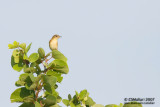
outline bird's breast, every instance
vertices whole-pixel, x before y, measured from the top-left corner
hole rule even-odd
[[[57,49],[58,47],[58,41],[56,40],[51,40],[50,43],[50,47],[53,51],[53,49]]]

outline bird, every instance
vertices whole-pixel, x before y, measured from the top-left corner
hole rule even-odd
[[[60,36],[57,34],[53,35],[54,36],[50,39],[49,43],[49,46],[51,50],[58,50],[58,39],[62,36]]]

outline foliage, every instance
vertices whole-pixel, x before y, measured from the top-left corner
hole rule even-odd
[[[18,102],[23,103],[18,107],[60,107],[59,104],[61,101],[68,107],[68,106],[72,107],[133,107],[131,103],[127,105],[126,104],[123,106],[123,104],[118,105],[114,105],[114,104],[104,106],[100,104],[96,104],[90,96],[89,98],[89,94],[87,90],[82,90],[79,94],[76,90],[74,95],[73,97],[69,94],[67,99],[63,99],[60,97],[58,92],[56,91],[58,87],[58,84],[62,82],[64,74],[68,74],[69,70],[67,62],[67,58],[60,52],[58,50],[54,50],[46,55],[43,49],[44,48],[40,48],[35,52],[28,55],[28,51],[30,50],[32,43],[30,43],[27,47],[25,43],[21,43],[14,41],[13,44],[9,44],[8,47],[9,49],[13,49],[13,51],[11,57],[11,65],[14,70],[19,72],[23,71],[19,78],[15,83],[15,84],[18,88],[11,94],[10,99],[12,103],[14,102]],[[41,90],[44,93],[40,95]],[[134,107],[143,107],[138,105]],[[41,66],[42,64],[43,68]]]
[[[91,99],[93,98],[89,97],[89,92],[88,94],[87,90],[82,90],[79,94],[76,90],[75,92],[75,96],[74,94],[73,99],[69,93],[68,98],[69,99],[63,99],[62,101],[66,106],[77,107],[81,107],[81,105],[89,107],[94,105],[96,103]]]

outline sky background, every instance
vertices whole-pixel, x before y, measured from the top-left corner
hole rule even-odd
[[[0,0],[0,47],[1,53],[0,57],[1,73],[0,82],[1,86],[0,91],[1,96],[0,101],[1,106],[6,107],[16,107],[21,104],[10,103],[10,95],[17,87],[14,85],[21,73],[14,71],[10,65],[10,61],[12,50],[8,50],[8,44],[16,40],[21,43],[33,43],[29,54],[32,52],[36,52],[39,47],[45,48],[46,53],[50,52],[48,44],[49,41],[54,34],[58,34],[63,37],[59,40],[59,49],[68,59],[68,63],[70,71],[68,75],[64,75],[64,79],[60,85],[58,90],[62,98],[66,98],[69,93],[73,95],[76,89],[78,91],[85,89],[89,91],[90,95],[97,104],[116,104],[123,103],[125,98],[142,98],[151,97],[155,98],[155,105],[144,105],[143,107],[160,107],[160,29],[160,0],[44,0]]]

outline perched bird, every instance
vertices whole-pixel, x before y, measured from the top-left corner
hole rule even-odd
[[[58,39],[62,36],[60,36],[56,34],[51,38],[51,40],[49,42],[49,46],[51,50],[56,50],[54,49],[58,50]]]

